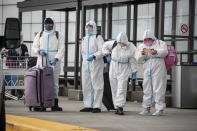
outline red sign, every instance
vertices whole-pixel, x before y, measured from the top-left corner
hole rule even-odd
[[[188,32],[188,28],[189,29],[187,24],[182,24],[181,27],[181,32],[184,34]]]

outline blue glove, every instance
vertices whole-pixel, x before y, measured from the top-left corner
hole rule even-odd
[[[131,79],[134,81],[138,80],[137,79],[137,72],[135,72],[131,74]]]
[[[106,59],[109,64],[111,61],[111,56],[106,56]]]
[[[87,59],[87,61],[91,61],[90,62],[94,60],[95,58],[95,56],[94,55],[90,55]]]
[[[49,60],[49,63],[54,66],[55,66],[58,60],[57,58],[53,58]]]
[[[42,56],[46,56],[47,54],[46,50],[41,49],[39,52],[40,55]]]

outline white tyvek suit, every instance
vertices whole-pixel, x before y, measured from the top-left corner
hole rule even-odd
[[[154,43],[150,46],[145,45],[144,43],[138,46],[136,52],[136,57],[137,61],[144,61],[143,68],[143,90],[144,94],[143,99],[143,105],[142,103],[143,108],[147,108],[153,106],[153,103],[155,103],[155,109],[159,111],[164,109],[165,107],[165,96],[167,77],[167,73],[164,60],[163,58],[168,54],[166,43],[160,40],[156,40],[154,36],[150,31],[146,31],[144,35],[144,39],[146,38],[150,38],[154,39]],[[149,54],[147,55],[142,55],[141,52],[144,49],[142,48],[147,48],[156,50],[158,54],[154,55]]]
[[[62,36],[59,32],[58,35],[58,40],[56,34],[54,30],[53,30],[49,32],[45,31],[44,30],[40,38],[40,33],[38,33],[34,39],[34,41],[32,46],[32,50],[38,58],[37,61],[37,66],[42,66],[42,57],[39,53],[40,50],[43,49],[47,51],[48,53],[47,57],[48,59],[48,63],[49,65],[49,60],[53,58],[57,58],[58,60],[58,61],[54,67],[54,81],[55,85],[54,89],[55,89],[54,95],[56,99],[58,97],[59,81],[59,76],[61,69],[61,61],[64,55],[65,46],[63,41]],[[43,63],[46,64],[45,60],[47,60],[44,57],[43,61],[44,59]]]
[[[124,107],[124,106],[126,102],[127,84],[128,79],[131,74],[132,73],[136,72],[137,67],[135,57],[134,59],[136,48],[133,44],[128,42],[128,39],[125,33],[121,32],[118,36],[116,41],[119,42],[126,44],[126,46],[121,47],[120,44],[118,44],[112,49],[112,47],[114,43],[114,41],[109,41],[104,44],[102,50],[104,55],[110,54],[111,50],[113,50],[112,51],[111,55],[112,59],[110,65],[109,76],[112,93],[113,101],[115,108],[120,107]]]
[[[104,84],[103,75],[103,71],[104,65],[102,51],[102,46],[104,42],[103,38],[99,35],[96,38],[96,26],[95,22],[91,21],[86,24],[87,25],[92,25],[93,27],[93,34],[86,34],[82,42],[82,48],[81,52],[83,60],[82,65],[82,86],[83,96],[84,106],[87,108],[101,108],[102,103],[103,91]],[[88,56],[91,56],[89,55],[93,55],[97,58],[95,60],[91,61],[92,62],[87,61]]]

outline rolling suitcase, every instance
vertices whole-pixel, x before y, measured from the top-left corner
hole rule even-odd
[[[45,66],[47,67],[33,67],[29,69],[25,72],[25,85],[24,83],[25,89],[25,106],[29,107],[29,109],[31,112],[33,107],[34,111],[38,110],[39,111],[44,111],[47,109],[45,108],[50,108],[54,106],[54,89],[53,68],[51,67]],[[46,59],[46,64],[47,62],[47,57]]]
[[[115,110],[112,98],[111,88],[109,80],[109,74],[110,73],[106,72],[104,74],[104,88],[103,97],[102,101],[104,105],[107,109],[108,111],[113,110]]]

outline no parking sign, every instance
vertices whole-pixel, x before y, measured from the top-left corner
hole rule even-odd
[[[189,28],[188,24],[180,24],[180,33],[183,35],[188,35],[189,29]]]

